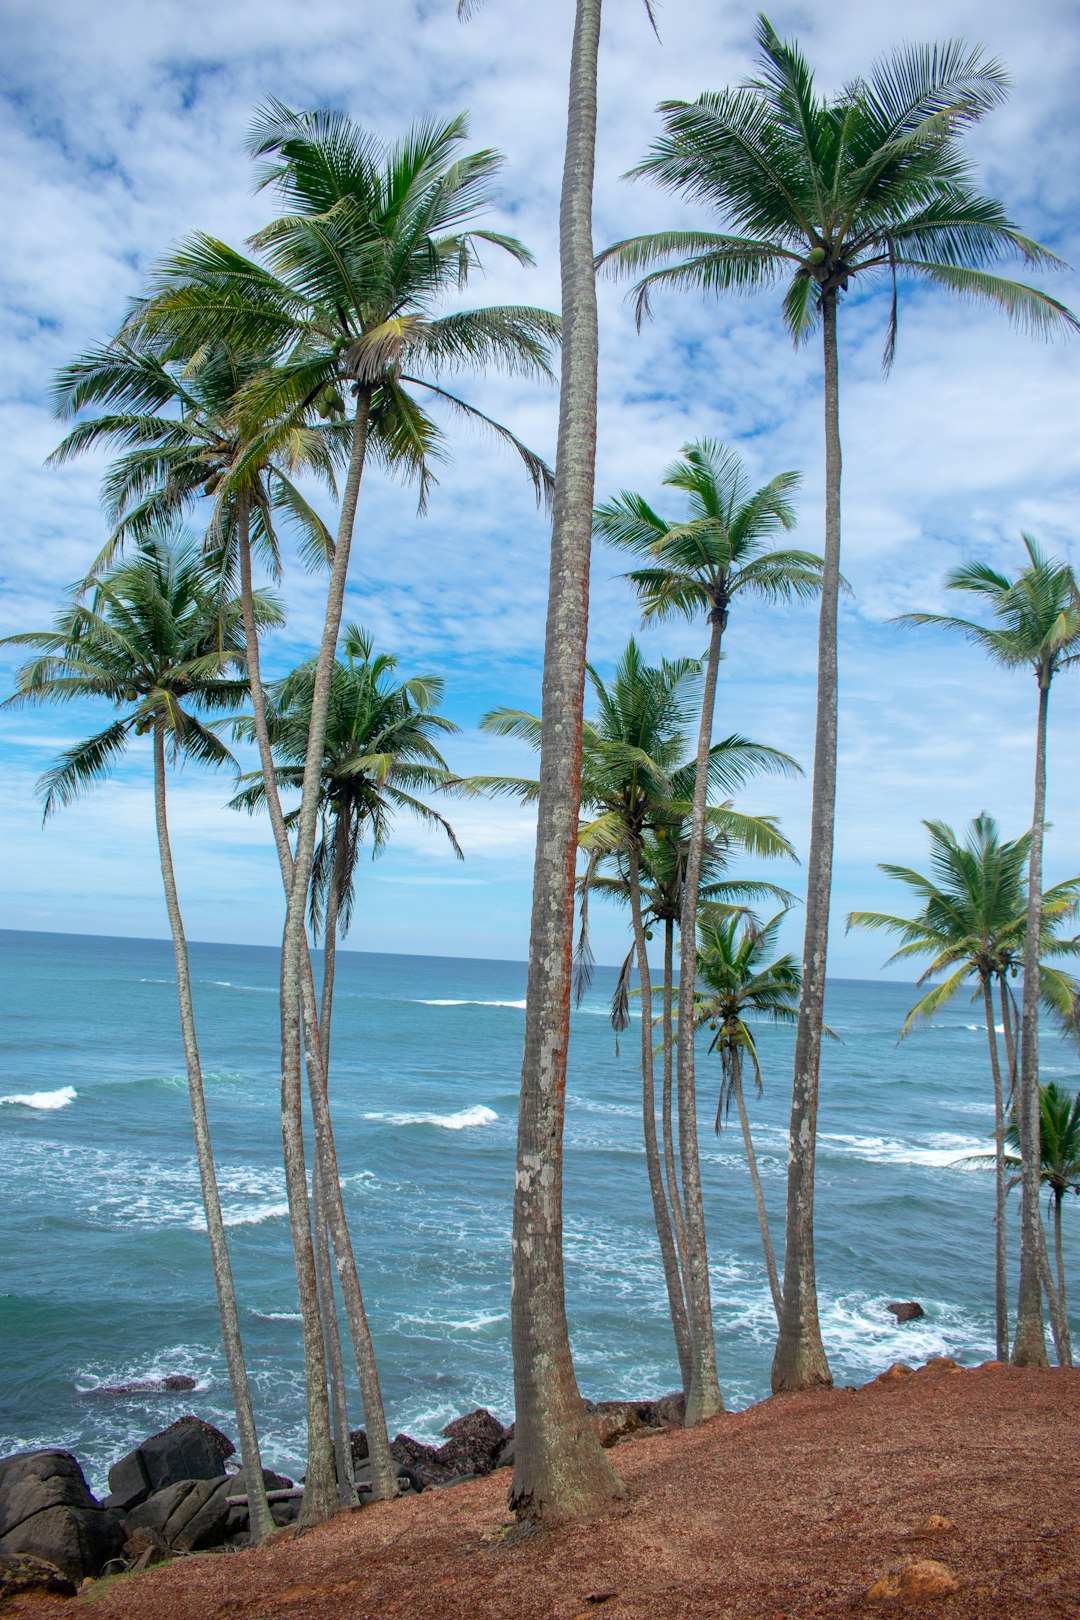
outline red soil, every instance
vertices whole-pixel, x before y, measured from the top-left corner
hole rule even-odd
[[[250,1552],[196,1556],[87,1589],[77,1600],[23,1599],[11,1603],[9,1614],[111,1620],[386,1620],[397,1615],[436,1620],[664,1620],[693,1616],[764,1620],[916,1612],[993,1620],[1080,1616],[1080,1371],[1021,1371],[990,1365],[961,1373],[928,1369],[849,1390],[773,1399],[689,1431],[669,1431],[631,1439],[612,1453],[630,1491],[627,1501],[592,1521],[526,1535],[506,1532],[508,1474],[349,1513],[306,1535]],[[886,1600],[869,1592],[886,1572],[923,1560],[945,1565],[957,1586],[948,1596]]]

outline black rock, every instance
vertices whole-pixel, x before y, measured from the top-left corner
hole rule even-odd
[[[230,1511],[227,1497],[232,1482],[223,1477],[219,1479],[189,1479],[176,1482],[153,1494],[129,1513],[126,1520],[129,1537],[137,1530],[147,1530],[159,1536],[169,1550],[175,1552],[192,1552],[220,1544],[225,1538]]]
[[[13,1455],[0,1460],[0,1553],[11,1555],[26,1554],[55,1566],[63,1575],[77,1582],[88,1575],[96,1576],[104,1565],[119,1554],[125,1538],[120,1516],[102,1507],[91,1494],[76,1459],[66,1451],[55,1450]]]
[[[82,1392],[90,1397],[101,1398],[120,1398],[141,1395],[189,1392],[197,1387],[196,1379],[190,1375],[170,1374],[160,1378],[142,1379],[115,1386],[101,1386]]]
[[[508,1430],[486,1409],[480,1408],[449,1423],[442,1432],[448,1443],[437,1451],[435,1460],[455,1478],[486,1474],[494,1470],[496,1461],[506,1442]]]
[[[885,1309],[894,1315],[898,1323],[917,1320],[925,1316],[925,1309],[916,1301],[893,1301],[886,1305]]]
[[[225,1474],[224,1458],[235,1450],[231,1441],[212,1426],[195,1417],[186,1417],[146,1440],[110,1468],[108,1479],[110,1490],[109,1504],[127,1511],[136,1506],[152,1494],[180,1481],[221,1479]]]

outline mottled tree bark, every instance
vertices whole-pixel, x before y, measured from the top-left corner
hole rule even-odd
[[[249,1533],[253,1542],[260,1542],[273,1527],[264,1484],[259,1446],[244,1356],[232,1270],[228,1252],[206,1107],[192,996],[186,936],[179,904],[167,820],[164,723],[159,719],[154,723],[153,744],[156,824],[165,897],[174,947],[179,1009],[193,1123],[193,1132],[227,1367],[230,1380],[249,1509]]]
[[[772,1367],[772,1389],[776,1393],[831,1385],[832,1380],[820,1332],[814,1253],[814,1187],[819,1073],[824,1004],[834,833],[837,762],[837,638],[841,527],[841,460],[836,290],[822,291],[826,462],[824,563],[819,618],[817,707],[801,992],[796,1030],[790,1134],[782,1305],[778,1339]]]
[[[1039,965],[1042,928],[1042,859],[1046,786],[1046,735],[1051,673],[1040,666],[1033,820],[1028,873],[1028,906],[1025,939],[1020,1046],[1020,1078],[1017,1108],[1021,1156],[1021,1249],[1018,1307],[1012,1360],[1016,1366],[1048,1366],[1043,1318],[1040,1273],[1040,1223],[1039,1196],[1041,1187],[1039,1089]]]
[[[680,1275],[685,1275],[687,1256],[685,1227],[682,1210],[682,1200],[675,1154],[673,1107],[674,1036],[673,1029],[674,974],[673,969],[674,941],[674,919],[668,918],[665,922],[662,1028],[663,1057],[662,1064],[662,1132],[667,1193],[679,1261]]]
[[[571,63],[568,126],[560,221],[563,316],[563,353],[543,689],[539,800],[513,1219],[511,1311],[515,1393],[515,1466],[510,1506],[523,1518],[553,1521],[595,1513],[624,1492],[584,1410],[573,1369],[566,1316],[562,1246],[562,1153],[569,1026],[583,706],[596,425],[597,322],[591,217],[596,117],[596,71],[601,15],[601,0],[578,0]]]

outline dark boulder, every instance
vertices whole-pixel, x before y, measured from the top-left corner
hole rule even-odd
[[[458,1470],[440,1463],[437,1449],[400,1432],[391,1443],[391,1454],[396,1461],[414,1472],[424,1485],[432,1484],[449,1477]]]
[[[886,1310],[894,1315],[898,1323],[903,1323],[920,1319],[926,1315],[924,1308],[917,1301],[892,1301],[885,1306]]]
[[[350,1437],[353,1461],[355,1465],[367,1459],[369,1455],[368,1439],[364,1428],[350,1431]]]
[[[225,1474],[224,1459],[235,1451],[232,1442],[213,1426],[189,1415],[146,1440],[110,1468],[108,1479],[110,1490],[108,1505],[128,1512],[152,1494],[180,1481],[221,1479]]]
[[[156,1564],[170,1560],[174,1555],[161,1535],[148,1527],[144,1526],[133,1531],[124,1545],[123,1554],[130,1570],[140,1571]]]
[[[115,1386],[101,1386],[81,1392],[90,1397],[115,1398],[156,1394],[166,1394],[189,1392],[197,1387],[196,1379],[190,1375],[170,1374],[160,1378],[142,1379]]]
[[[0,1559],[0,1605],[17,1596],[36,1592],[68,1597],[74,1596],[77,1590],[76,1583],[53,1565],[39,1558],[24,1554],[1,1554]]]
[[[487,1409],[479,1408],[474,1411],[454,1420],[441,1431],[448,1443],[438,1449],[435,1455],[440,1466],[450,1470],[453,1476],[481,1475],[493,1472],[498,1457],[507,1439],[507,1429]]]
[[[69,1452],[55,1450],[13,1455],[0,1460],[0,1553],[8,1555],[26,1554],[55,1566],[74,1582],[98,1574],[103,1566],[119,1554],[125,1537],[120,1517],[95,1501],[76,1460]]]
[[[193,1552],[221,1544],[225,1539],[230,1510],[227,1498],[232,1482],[223,1476],[217,1480],[203,1478],[178,1481],[153,1494],[129,1513],[126,1520],[129,1537],[137,1530],[147,1530],[157,1535],[171,1552]]]

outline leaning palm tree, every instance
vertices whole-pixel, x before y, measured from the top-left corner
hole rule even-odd
[[[707,1025],[712,1033],[709,1050],[718,1054],[721,1070],[715,1125],[718,1134],[734,1096],[739,1116],[757,1213],[771,1296],[778,1319],[781,1311],[781,1288],[742,1085],[743,1057],[749,1056],[759,1097],[763,1091],[763,1079],[753,1028],[756,1020],[788,1025],[796,1022],[801,972],[797,960],[787,953],[769,962],[786,910],[762,925],[707,906],[699,922],[695,996],[692,1005],[695,1025]]]
[[[515,436],[437,381],[447,370],[481,370],[491,365],[525,374],[550,376],[549,354],[559,322],[545,311],[512,306],[434,314],[440,301],[463,285],[485,242],[530,263],[522,244],[478,224],[500,159],[493,151],[459,154],[468,129],[464,118],[420,125],[388,149],[340,113],[295,113],[273,100],[256,116],[249,148],[266,161],[261,184],[274,187],[288,211],[254,236],[259,263],[206,236],[195,237],[160,268],[154,294],[129,320],[128,332],[185,357],[217,344],[272,354],[276,363],[245,390],[246,406],[259,421],[312,405],[347,421],[348,456],[312,696],[311,722],[283,937],[281,973],[283,1134],[294,1249],[300,1288],[308,1387],[309,1471],[302,1523],[312,1523],[334,1511],[335,1489],[307,1208],[301,1105],[301,1022],[305,1027],[316,1145],[340,1258],[349,1241],[328,1133],[314,993],[305,970],[304,925],[318,824],[319,787],[330,692],[362,476],[367,461],[391,448],[393,466],[416,473],[422,506],[444,443],[441,431],[419,402],[417,390],[508,441],[522,458],[539,496],[548,489],[548,469]],[[389,1451],[380,1441],[380,1459],[373,1454],[373,1482],[394,1491]]]
[[[1008,1358],[1009,1330],[1006,1284],[1006,1102],[995,1023],[994,990],[999,990],[1003,1031],[1011,1025],[1008,980],[1022,956],[1028,902],[1023,874],[1029,858],[1031,835],[1002,841],[995,820],[984,812],[974,820],[963,844],[943,821],[923,822],[930,836],[931,877],[902,866],[882,863],[879,869],[911,890],[922,904],[916,917],[902,917],[880,912],[860,911],[849,914],[848,927],[881,929],[902,941],[888,963],[930,958],[917,983],[936,980],[909,1011],[901,1031],[901,1040],[972,981],[984,1007],[994,1099],[996,1195],[995,1204],[995,1297],[997,1358]],[[1074,914],[1080,901],[1080,878],[1057,886],[1043,896],[1044,937],[1041,954],[1075,949],[1074,942],[1054,940],[1050,925]],[[1044,997],[1055,1007],[1068,1003],[1068,984],[1045,962],[1040,969]]]
[[[665,1188],[656,1124],[651,974],[645,939],[641,861],[647,835],[668,832],[691,815],[696,762],[685,763],[690,708],[695,695],[689,684],[701,674],[695,660],[662,661],[660,667],[649,667],[632,639],[618,662],[612,681],[606,684],[593,666],[586,666],[597,711],[583,726],[579,844],[588,861],[583,886],[583,909],[601,861],[617,855],[625,860],[641,1005],[642,1112],[648,1177],[680,1367],[686,1389],[694,1387],[694,1353],[687,1301],[689,1266],[700,1264],[691,1247],[704,1237],[688,1231],[684,1239],[689,1262],[680,1266],[675,1205],[680,1193],[671,1175]],[[759,769],[795,773],[795,763],[777,751],[734,735],[711,748],[707,764],[713,790],[730,791]],[[481,719],[481,728],[539,745],[543,728],[536,716],[500,708]],[[471,790],[511,793],[529,802],[538,796],[540,785],[524,778],[470,778]]]
[[[825,467],[825,563],[819,627],[818,692],[801,1009],[796,1035],[790,1145],[783,1316],[771,1378],[775,1392],[831,1383],[818,1318],[813,1242],[814,1163],[835,811],[837,711],[837,619],[840,576],[841,464],[837,327],[839,303],[852,282],[886,281],[892,293],[885,353],[886,370],[895,352],[899,281],[917,280],[999,308],[1014,322],[1041,335],[1080,329],[1074,316],[1045,292],[998,276],[988,267],[1016,255],[1034,269],[1059,268],[1062,261],[1019,231],[996,201],[980,194],[958,137],[1004,99],[1008,80],[999,64],[960,44],[903,47],[830,99],[820,94],[798,45],[782,42],[763,15],[757,26],[759,74],[740,88],[661,105],[666,131],[634,172],[718,213],[723,229],[673,231],[621,241],[599,256],[624,275],[647,271],[637,284],[637,317],[647,314],[651,293],[664,286],[696,288],[706,292],[749,291],[786,279],[783,319],[796,344],[806,340],[820,320],[824,347]]]
[[[6,638],[5,644],[32,647],[39,653],[18,672],[16,693],[6,703],[62,703],[103,698],[121,712],[108,728],[66,750],[39,782],[45,818],[112,774],[133,737],[151,736],[156,823],[163,882],[175,953],[178,999],[196,1149],[223,1338],[245,1474],[252,1540],[260,1540],[271,1528],[208,1123],[191,988],[187,944],[177,890],[167,818],[167,761],[182,758],[213,766],[236,763],[213,730],[199,718],[205,711],[236,709],[247,693],[247,683],[229,673],[243,667],[240,603],[221,593],[218,568],[201,556],[191,537],[161,533],[143,538],[132,557],[98,580],[92,603],[76,601],[57,615],[52,631],[27,632]],[[278,605],[261,593],[253,601],[257,624],[269,626],[282,620]]]
[[[1035,757],[1034,804],[1028,863],[1028,903],[1024,943],[1019,1085],[1019,1123],[1022,1143],[1021,1256],[1017,1318],[1012,1360],[1017,1365],[1046,1365],[1046,1351],[1041,1304],[1038,1194],[1039,1082],[1038,1029],[1040,952],[1042,940],[1042,864],[1046,790],[1046,746],[1049,694],[1055,674],[1080,658],[1080,603],[1075,576],[1068,565],[1044,556],[1031,536],[1023,536],[1029,562],[1013,579],[983,563],[967,564],[947,575],[947,588],[973,592],[985,602],[995,622],[989,626],[951,616],[924,613],[905,615],[900,622],[937,625],[959,632],[1004,668],[1029,668],[1036,678],[1038,693]]]
[[[667,470],[662,483],[687,495],[687,515],[678,523],[662,517],[639,495],[626,492],[594,512],[594,532],[641,557],[646,565],[630,573],[646,619],[704,614],[710,630],[698,740],[696,773],[680,927],[679,1026],[677,1066],[681,1158],[691,1261],[687,1281],[694,1372],[687,1395],[687,1424],[701,1420],[719,1409],[720,1397],[716,1368],[697,1143],[692,1004],[696,922],[705,824],[708,758],[723,637],[734,602],[749,594],[771,600],[815,595],[821,584],[821,559],[807,552],[771,549],[771,542],[796,522],[791,497],[798,486],[799,474],[786,471],[755,491],[736,453],[707,438],[684,446],[682,458]]]

